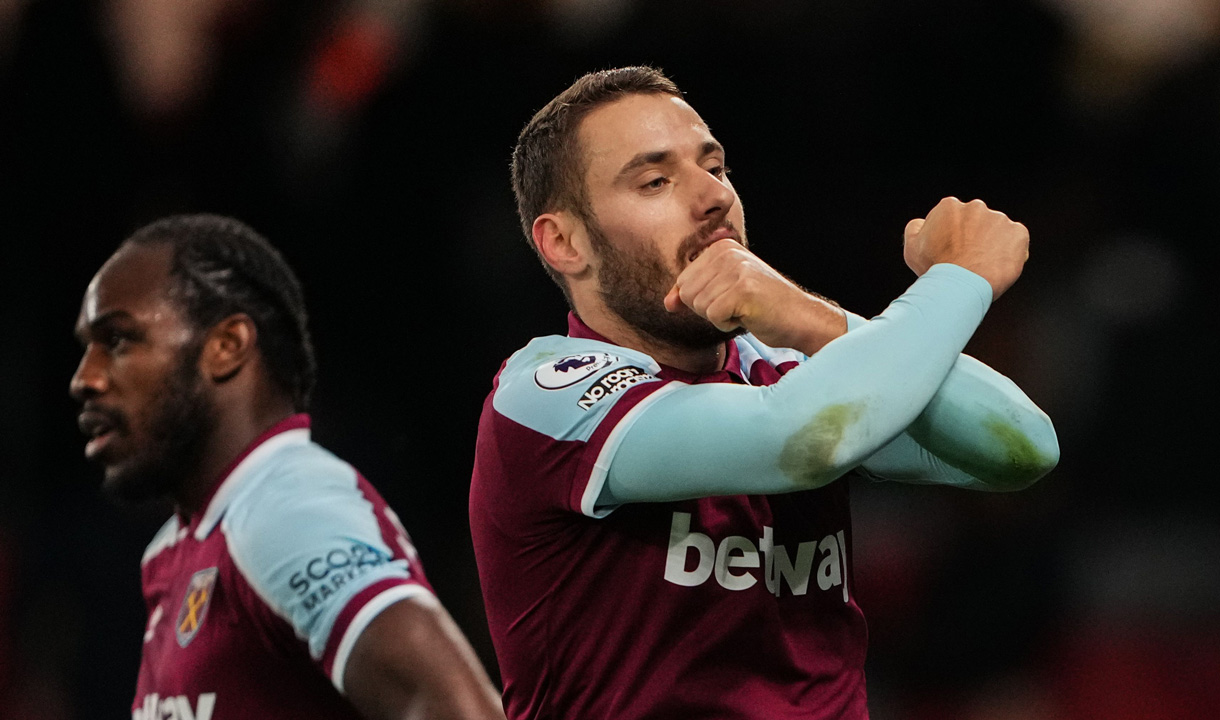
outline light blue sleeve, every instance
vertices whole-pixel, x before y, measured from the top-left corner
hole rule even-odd
[[[864,469],[874,478],[921,484],[944,484],[980,490],[1007,491],[1028,487],[1056,466],[1060,449],[1051,419],[1009,379],[973,357],[961,355],[928,405],[904,433],[863,462]]]
[[[725,384],[669,385],[638,404],[620,423],[626,431],[614,457],[598,504],[610,506],[630,502],[666,501],[715,495],[781,493],[823,486],[855,467],[897,437],[923,411],[944,380],[990,305],[992,289],[983,278],[959,266],[943,264],[932,267],[875,319],[833,341],[773,385],[760,388]]]
[[[297,636],[307,642],[313,659],[321,659],[339,614],[360,591],[382,580],[410,581],[408,561],[386,544],[372,506],[359,489],[355,469],[314,444],[282,449],[258,478],[252,478],[232,502],[221,524],[233,561],[262,600],[293,627]]]

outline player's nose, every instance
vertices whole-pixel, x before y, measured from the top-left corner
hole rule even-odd
[[[696,220],[703,221],[715,216],[725,214],[737,201],[736,193],[723,177],[718,177],[701,169],[700,178],[696,185],[696,191],[692,207]]]
[[[106,364],[98,351],[91,344],[85,351],[78,366],[70,380],[69,389],[70,396],[79,402],[104,394],[108,388],[109,380]]]

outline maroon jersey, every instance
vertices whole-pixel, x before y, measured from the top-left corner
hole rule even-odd
[[[725,370],[700,377],[661,365],[643,353],[607,343],[572,316],[569,337],[539,337],[504,363],[485,404],[480,423],[470,499],[471,528],[492,638],[500,665],[509,720],[555,718],[607,719],[742,718],[867,718],[864,672],[867,631],[853,592],[847,483],[839,481],[815,490],[772,496],[744,495],[604,508],[595,503],[623,432],[659,393],[679,392],[698,383],[772,384],[805,356],[768,347],[747,335],[730,342]]]
[[[149,545],[142,562],[143,590],[149,614],[132,720],[228,720],[234,718],[357,718],[356,710],[342,697],[344,665],[358,636],[379,611],[402,598],[431,591],[408,535],[379,494],[355,470],[310,440],[307,415],[289,417],[256,440],[224,474],[204,509],[186,522],[175,514]]]

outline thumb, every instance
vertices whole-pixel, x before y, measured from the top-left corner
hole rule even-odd
[[[667,311],[671,312],[675,312],[680,309],[683,303],[680,297],[678,285],[675,284],[668,292],[664,299],[664,305]]]
[[[904,238],[905,242],[910,242],[918,235],[925,223],[925,219],[921,218],[915,218],[908,222],[904,230]]]

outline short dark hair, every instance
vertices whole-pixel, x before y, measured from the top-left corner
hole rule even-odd
[[[527,242],[537,251],[532,238],[532,224],[539,215],[556,210],[570,210],[586,221],[592,217],[584,176],[586,167],[579,143],[578,130],[584,117],[598,107],[631,94],[665,94],[682,98],[681,89],[658,69],[645,66],[632,66],[588,73],[582,76],[538,111],[520,132],[512,157],[512,182],[519,217]],[[567,296],[568,291],[562,277],[543,260],[543,265]]]
[[[232,314],[245,313],[253,320],[258,331],[257,343],[272,380],[292,401],[297,412],[307,411],[315,384],[317,371],[302,288],[297,277],[278,251],[262,236],[242,222],[230,217],[208,214],[166,216],[139,229],[124,242],[139,245],[166,244],[172,248],[170,275],[172,280],[171,295],[184,311],[188,320],[199,330],[206,330]]]

